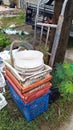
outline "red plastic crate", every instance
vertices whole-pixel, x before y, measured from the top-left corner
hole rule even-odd
[[[44,84],[41,86],[39,86],[39,87],[32,90],[26,93],[22,94],[21,92],[12,81],[13,80],[9,79],[11,78],[6,75],[5,76],[6,78],[11,85],[14,89],[16,92],[25,103],[28,103],[32,101],[45,94],[49,91],[52,85],[50,82],[48,82]]]
[[[36,82],[27,86],[24,87],[22,84],[22,83],[19,82],[12,74],[7,68],[5,68],[6,74],[11,80],[15,85],[21,92],[22,94],[31,90],[38,87],[39,86],[44,84],[48,82],[52,79],[52,77],[49,73],[44,79],[40,80],[40,79]]]

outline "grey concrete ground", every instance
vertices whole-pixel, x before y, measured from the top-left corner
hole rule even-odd
[[[65,57],[65,61],[67,61],[71,63],[73,63],[73,48],[69,49],[66,51]]]
[[[71,116],[69,121],[66,123],[65,123],[64,127],[63,125],[60,129],[57,130],[73,130],[73,113],[72,116]]]

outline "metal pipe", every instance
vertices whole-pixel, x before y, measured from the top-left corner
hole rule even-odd
[[[50,58],[49,65],[52,67],[53,66],[56,54],[56,53],[58,46],[60,38],[60,37],[62,26],[64,19],[64,14],[67,2],[69,1],[67,0],[65,0],[63,4],[62,10],[60,16],[59,15],[58,25],[57,26],[55,35],[53,44],[51,54],[52,54]]]
[[[55,24],[51,24],[41,23],[37,23],[37,25],[48,27],[49,27],[53,28],[51,27],[55,28],[58,26]]]
[[[42,0],[39,0],[38,4],[37,5],[37,12],[35,18],[35,22],[34,35],[34,41],[36,42],[36,30],[37,32],[36,28],[36,24],[38,20],[39,11],[39,7]],[[33,43],[33,47],[35,44],[35,43]],[[35,47],[34,48],[35,50]]]
[[[46,39],[46,43],[45,46],[46,48],[48,40],[50,29],[51,28],[53,28],[51,27],[56,28],[58,26],[54,24],[50,24],[40,23],[35,24],[38,25],[42,26],[41,29],[40,42],[41,45],[41,41],[43,32],[43,27],[48,27]]]
[[[46,39],[45,49],[47,47],[48,37],[49,37],[50,27],[48,27]]]
[[[61,11],[61,15],[65,16],[64,15],[65,10],[68,0],[65,0],[63,4],[62,10]]]
[[[41,43],[43,32],[43,27],[42,25],[41,30],[40,40],[40,44],[38,45],[41,45]]]

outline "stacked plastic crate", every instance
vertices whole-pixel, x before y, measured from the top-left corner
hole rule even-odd
[[[6,82],[8,86],[12,97],[18,107],[22,113],[25,118],[26,118],[28,122],[29,121],[33,119],[42,113],[48,110],[49,98],[50,93],[50,89],[52,86],[51,82],[50,81],[52,78],[51,74],[50,76],[50,71],[52,70],[49,66],[45,65],[44,66],[44,70],[43,70],[40,72],[31,76],[29,76],[29,77],[26,81],[22,82],[16,77],[16,73],[15,75],[12,68],[12,71],[11,69],[6,63],[5,71],[6,72],[5,74]]]

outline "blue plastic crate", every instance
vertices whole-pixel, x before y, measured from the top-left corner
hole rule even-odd
[[[6,81],[6,82],[8,86],[12,97],[14,101],[15,102],[19,109],[22,113],[24,117],[25,117],[27,121],[30,121],[35,118],[42,113],[46,111],[47,111],[49,102],[49,93],[45,94],[37,99],[33,101],[28,104],[25,104],[16,92],[8,81]]]

